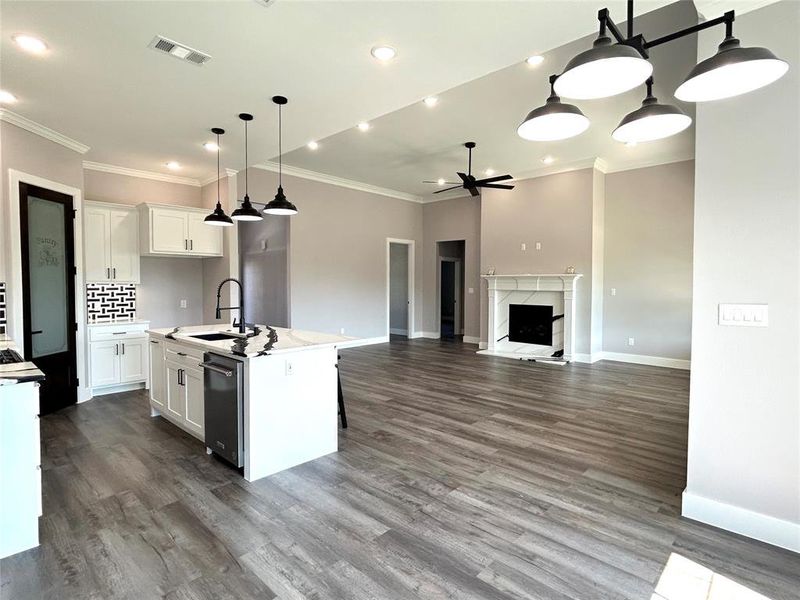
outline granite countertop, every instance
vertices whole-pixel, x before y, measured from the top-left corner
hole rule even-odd
[[[45,379],[44,373],[36,367],[34,363],[30,362],[18,362],[20,363],[0,364],[0,386],[33,381],[41,381]],[[8,335],[4,334],[0,336],[0,350],[10,349],[21,355],[23,354],[18,347]]]
[[[108,321],[96,321],[88,322],[87,325],[89,327],[98,327],[109,326],[135,324],[142,324],[149,325],[150,321],[148,320],[140,319],[135,319],[120,320]]]
[[[239,336],[238,330],[226,324],[212,324],[210,325],[188,326],[174,328],[154,329],[146,331],[150,334],[218,353],[246,358],[300,351],[314,347],[335,346],[357,339],[349,336],[258,325],[259,333],[252,337],[214,341],[202,340],[190,336],[203,333],[226,333]],[[252,334],[252,330],[247,331]]]

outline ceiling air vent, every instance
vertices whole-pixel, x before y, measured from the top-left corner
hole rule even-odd
[[[189,62],[196,65],[203,65],[212,58],[206,54],[174,41],[159,35],[153,38],[148,47],[163,52],[181,60]]]

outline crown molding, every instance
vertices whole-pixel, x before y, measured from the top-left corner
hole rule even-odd
[[[153,180],[192,186],[200,188],[201,184],[197,179],[155,172],[139,170],[130,168],[107,164],[88,161],[83,161],[83,169],[88,170]]]
[[[422,197],[412,194],[348,179],[338,177],[301,168],[283,165],[282,170],[284,174],[300,178],[306,179],[384,196],[417,203],[423,203]],[[253,165],[256,168],[273,172],[278,172],[279,164],[272,162],[266,162]]]
[[[63,146],[81,154],[85,154],[90,148],[90,147],[45,126],[6,109],[0,109],[0,121],[6,122]]]
[[[439,195],[427,197],[423,197],[422,204],[428,204],[435,203],[450,200],[465,199],[474,197],[468,193],[466,194],[458,192],[453,189],[453,193],[458,195],[448,195],[447,193]]]
[[[204,180],[201,180],[200,182],[201,188],[209,184],[216,182],[218,178],[216,174]],[[224,168],[225,176],[230,177],[235,177],[239,171],[235,170],[236,169]],[[220,179],[224,176],[220,176],[219,179]]]
[[[594,168],[601,172],[606,173],[608,168],[607,163],[600,158],[594,157],[572,161],[567,163],[556,163],[539,168],[524,172],[518,176],[516,176],[510,181],[519,181],[568,172],[579,170]]]
[[[688,156],[690,157],[676,158],[666,160],[650,159],[643,159],[639,160],[633,159],[620,162],[616,162],[613,166],[610,167],[604,172],[609,173],[615,173],[625,171],[633,170],[683,162],[692,161],[696,160],[694,156]]]

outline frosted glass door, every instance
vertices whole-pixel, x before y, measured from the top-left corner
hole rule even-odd
[[[66,267],[67,259],[64,223],[65,209],[63,204],[29,196],[28,201],[28,243],[31,323],[31,356],[34,360],[40,357],[69,351],[69,318],[66,298],[68,297]]]

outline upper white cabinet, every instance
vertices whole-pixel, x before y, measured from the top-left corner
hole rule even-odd
[[[203,221],[209,210],[146,204],[139,204],[140,226],[140,250],[143,255],[160,256],[211,257],[223,255],[223,233],[220,227],[208,226]]]
[[[139,216],[135,209],[119,205],[86,202],[83,220],[84,228],[85,268],[86,282],[140,283],[139,231]]]

